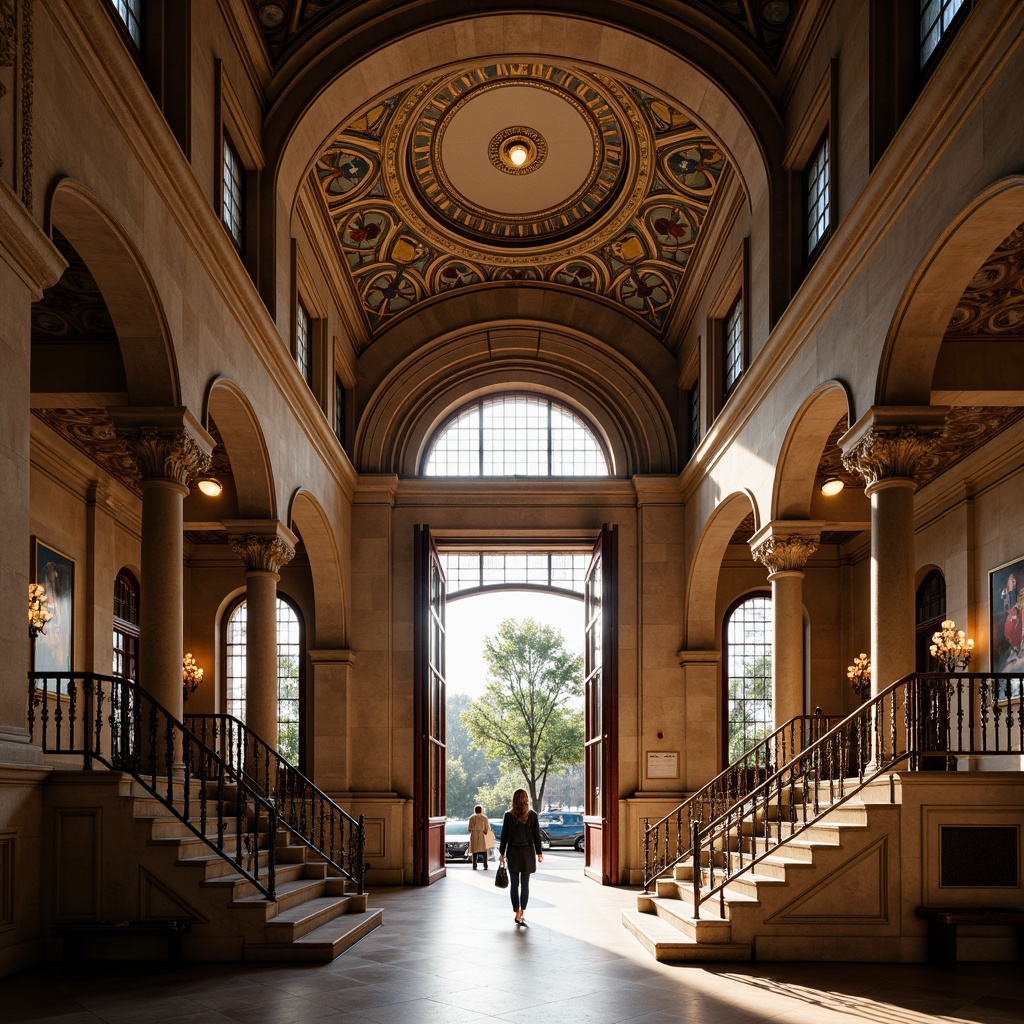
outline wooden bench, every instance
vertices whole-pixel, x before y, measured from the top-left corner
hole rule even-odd
[[[921,906],[916,909],[916,916],[927,921],[927,936],[928,960],[932,965],[948,970],[955,970],[957,961],[957,926],[962,925],[1016,925],[1018,961],[1024,964],[1024,910],[1015,908],[969,907],[929,907]]]
[[[137,921],[125,920],[121,921],[77,922],[54,924],[53,936],[63,940],[63,954],[65,962],[81,962],[84,958],[85,940],[114,937],[128,938],[156,936],[167,938],[168,958],[172,964],[180,964],[182,956],[182,936],[191,931],[191,919],[157,919]]]

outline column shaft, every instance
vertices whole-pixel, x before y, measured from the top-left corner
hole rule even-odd
[[[183,501],[188,489],[170,478],[149,478],[142,481],[142,509],[141,568],[143,585],[140,597],[140,684],[175,717],[182,717],[183,598]]]
[[[263,570],[249,570],[246,576],[246,725],[273,750],[277,747],[278,698],[277,643],[277,590],[278,574]]]
[[[866,488],[871,501],[871,560],[870,583],[872,634],[871,644],[872,690],[875,694],[915,669],[914,541],[913,516],[915,483],[913,479],[893,477],[877,481]]]
[[[769,577],[772,587],[774,621],[773,632],[773,709],[774,727],[778,728],[795,716],[804,714],[804,642],[802,590],[803,572],[796,570],[774,572]]]

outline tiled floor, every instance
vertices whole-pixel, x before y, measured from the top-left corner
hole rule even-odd
[[[552,850],[534,879],[527,929],[515,928],[507,894],[493,888],[493,872],[472,871],[467,865],[451,866],[447,879],[430,888],[373,892],[370,905],[384,907],[384,925],[331,964],[321,966],[186,964],[175,972],[157,965],[89,965],[69,976],[59,963],[0,982],[0,1022],[150,1024],[295,1024],[327,1020],[335,1024],[466,1024],[495,1021],[523,1024],[677,1024],[744,1024],[766,1021],[800,1024],[865,1021],[875,1024],[923,1024],[934,1021],[1020,1024],[1024,1019],[1024,968],[1011,964],[962,964],[955,973],[943,973],[923,965],[809,964],[734,964],[679,966],[656,964],[619,922],[619,910],[636,902],[627,890],[605,889],[581,879],[581,854]]]

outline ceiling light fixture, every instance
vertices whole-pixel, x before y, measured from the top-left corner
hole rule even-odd
[[[524,145],[517,143],[510,148],[508,152],[508,156],[511,162],[519,168],[529,159],[529,153]]]
[[[200,491],[204,494],[211,497],[217,497],[223,492],[223,484],[216,477],[206,477],[198,480],[197,485]]]
[[[821,493],[826,496],[834,496],[841,492],[844,488],[844,483],[840,478],[833,477],[825,480],[820,487]]]
[[[539,133],[527,126],[511,126],[497,133],[490,141],[488,148],[488,155],[491,162],[496,168],[510,174],[518,175],[533,172],[542,165],[547,155],[547,143]]]

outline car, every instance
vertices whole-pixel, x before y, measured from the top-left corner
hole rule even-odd
[[[469,845],[470,839],[467,819],[451,819],[446,822],[445,829],[445,861],[470,861]],[[496,840],[500,839],[501,827],[501,822],[490,821],[491,827],[495,833]],[[495,846],[488,851],[488,860],[495,860]]]
[[[584,851],[585,831],[582,812],[546,811],[538,815],[543,845],[550,847],[571,847],[578,851]]]
[[[470,861],[469,846],[470,838],[468,830],[468,819],[456,819],[445,822],[445,861]]]

